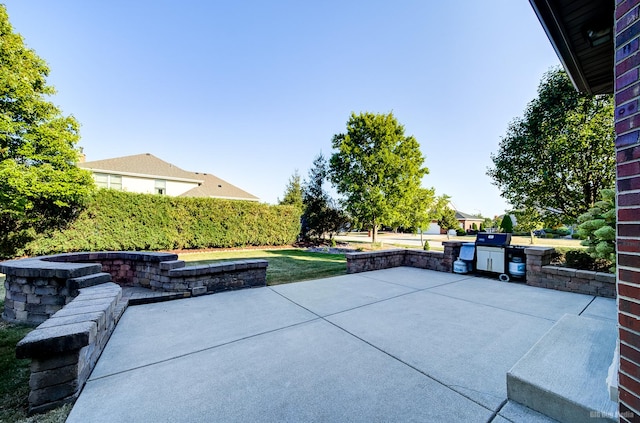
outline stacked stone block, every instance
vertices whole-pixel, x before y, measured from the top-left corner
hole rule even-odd
[[[389,250],[370,252],[346,253],[347,263],[347,273],[356,273],[402,266],[407,266],[446,272],[451,272],[453,269],[453,264],[459,255],[462,243],[457,241],[443,242],[444,252],[438,252],[402,249]]]
[[[2,317],[8,321],[36,325],[42,323],[78,295],[78,289],[112,280],[122,286],[131,286],[147,288],[158,291],[182,293],[186,296],[218,292],[225,290],[262,286],[266,286],[266,270],[268,263],[264,260],[247,260],[186,267],[184,261],[177,259],[178,255],[167,253],[137,252],[93,252],[89,253],[71,253],[3,262],[0,266],[0,273],[6,273],[5,286],[6,290],[5,307]]]
[[[415,267],[417,268],[434,270],[446,272],[451,270],[444,259],[445,255],[443,252],[412,250],[408,250],[407,249],[403,266]]]
[[[242,260],[236,261],[224,262],[198,266],[168,269],[165,276],[161,277],[162,282],[162,290],[175,292],[188,291],[194,293],[213,293],[221,291],[239,289],[262,286],[266,286],[266,270],[269,263],[265,260]]]
[[[347,265],[347,273],[350,274],[396,267],[404,265],[406,250],[389,250],[369,252],[346,253]]]
[[[8,261],[0,263],[0,273],[5,273],[5,304],[2,316],[5,321],[34,325],[39,325],[69,302],[79,293],[76,286],[67,283],[67,280],[100,272],[101,268],[99,264],[59,263],[49,262],[37,259],[25,259]]]
[[[16,357],[21,358],[31,358],[29,406],[30,412],[41,412],[75,400],[79,394],[95,365],[125,308],[120,302],[121,298],[121,288],[117,285],[109,282],[92,287],[81,289],[79,295],[21,340],[16,347]]]
[[[606,273],[596,272],[549,265],[553,256],[554,248],[546,248],[538,247],[525,249],[526,259],[526,281],[527,285],[545,288],[611,298],[616,298],[616,280],[615,275]]]

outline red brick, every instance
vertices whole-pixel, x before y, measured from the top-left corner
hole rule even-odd
[[[629,331],[621,327],[619,331],[620,336],[620,340],[640,350],[640,335]],[[639,375],[637,367],[634,371],[636,373],[629,373],[633,376],[640,379],[640,373]]]
[[[616,157],[618,164],[638,159],[640,158],[640,146],[636,146],[628,148],[623,150],[619,150],[616,155]]]
[[[636,332],[640,332],[640,321],[637,314],[635,318],[624,314],[618,313],[618,320],[621,327],[629,329]],[[640,354],[640,352],[637,353]]]
[[[616,75],[621,75],[626,72],[640,65],[640,55],[636,54],[629,57],[620,63],[615,67]]]
[[[640,366],[637,364],[633,362],[622,357],[621,356],[620,363],[620,369],[626,373],[634,377],[639,378],[640,378]]]
[[[640,206],[640,197],[640,193],[628,193],[626,194],[622,194],[618,196],[618,206],[624,207],[627,206],[633,206],[635,205]],[[640,207],[638,209],[640,214]]]
[[[635,177],[624,179],[618,179],[617,184],[618,192],[636,190],[640,189],[640,176],[636,177]]]
[[[617,213],[618,221],[625,222],[640,221],[640,208],[627,208],[625,209],[618,209]]]
[[[640,409],[640,398],[636,395],[627,390],[624,386],[620,385],[619,388],[619,395],[620,401],[624,402],[627,406],[633,409]]]
[[[638,421],[639,416],[638,412],[629,408],[625,405],[621,403],[619,405],[619,411],[621,419],[621,421],[635,422]]]
[[[625,1],[617,3],[616,7],[615,8],[615,19],[617,20],[624,16],[624,15],[636,5],[638,4],[637,0],[625,0]]]
[[[635,316],[640,316],[640,304],[620,298],[619,301],[619,307],[620,311],[623,311],[627,313],[637,315]]]
[[[640,82],[624,89],[620,91],[615,94],[615,98],[616,104],[622,104],[630,100],[637,98],[640,94]]]
[[[636,271],[629,270],[623,269],[619,269],[618,276],[620,281],[622,281],[632,283],[640,284],[640,272]]]
[[[636,299],[640,299],[640,288],[636,286],[630,285],[623,283],[618,283],[618,291],[620,296],[622,296]]]
[[[637,350],[627,345],[621,343],[620,346],[620,354],[621,356],[637,365],[640,363],[640,352]]]
[[[639,9],[636,7],[616,22],[615,31],[619,33],[638,19],[639,15]]]
[[[634,107],[633,112],[630,109],[627,114],[627,108],[620,108],[617,110],[615,115],[616,119],[616,134],[620,134],[631,130],[636,128],[640,126],[640,115],[635,115],[631,113],[638,113],[632,102],[628,103],[630,107]],[[631,116],[624,120],[623,118],[627,116]],[[640,57],[640,55],[636,56]]]
[[[618,257],[618,264],[621,266],[625,266],[629,267],[640,268],[640,256],[625,254],[620,254],[619,252]]]
[[[627,224],[618,222],[617,227],[617,235],[619,236],[636,237],[640,237],[640,224]]]
[[[617,242],[617,250],[620,252],[634,252],[639,253],[640,251],[640,240],[624,239],[618,239]]]
[[[640,395],[640,383],[628,376],[623,374],[620,374],[619,384],[623,386],[632,392],[638,394],[636,395]]]
[[[622,163],[617,165],[617,173],[618,177],[625,177],[637,175],[640,175],[640,161],[633,161],[635,162]]]

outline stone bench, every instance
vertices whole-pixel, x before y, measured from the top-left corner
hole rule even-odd
[[[61,309],[23,338],[16,346],[16,357],[22,359],[31,359],[29,386],[29,413],[45,411],[73,401],[77,398],[126,307],[121,300],[122,290],[116,283],[108,282],[97,285],[79,289],[79,294]]]
[[[25,324],[37,325],[43,322],[76,297],[79,289],[108,281],[112,281],[121,286],[141,287],[159,291],[182,293],[187,296],[218,292],[223,290],[262,286],[266,286],[266,274],[267,262],[263,260],[246,260],[188,267],[176,254],[156,252],[93,252],[69,253],[0,262],[0,273],[6,274],[5,285],[6,289],[5,306],[2,317],[7,321]]]
[[[6,292],[3,318],[9,321],[38,326],[17,344],[16,353],[17,358],[31,359],[29,407],[31,413],[41,412],[75,400],[79,394],[128,304],[127,300],[122,298],[122,286],[140,287],[163,292],[180,293],[182,298],[194,295],[208,294],[226,290],[266,286],[266,271],[268,264],[266,260],[244,260],[214,263],[189,267],[174,254],[142,252],[94,252],[90,253],[72,253],[0,262],[0,273],[4,273]]]

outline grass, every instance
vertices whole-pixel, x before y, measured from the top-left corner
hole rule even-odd
[[[251,250],[191,253],[184,253],[179,255],[180,259],[185,261],[188,266],[240,259],[267,259],[269,263],[267,270],[267,285],[273,285],[333,276],[341,275],[346,273],[346,259],[344,254],[313,253],[295,249],[287,249],[283,250]]]

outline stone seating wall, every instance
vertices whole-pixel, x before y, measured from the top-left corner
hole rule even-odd
[[[266,285],[266,272],[267,262],[263,260],[248,260],[191,266],[187,266],[176,254],[149,252],[92,252],[88,253],[70,253],[0,262],[0,273],[6,274],[5,285],[6,290],[5,305],[2,317],[7,321],[24,324],[37,325],[45,321],[77,296],[80,288],[112,281],[121,286],[142,287],[158,291],[183,293],[187,296],[218,292],[218,291]]]
[[[29,384],[30,392],[28,400],[30,413],[45,411],[67,403],[75,401],[96,363],[115,327],[126,307],[121,300],[123,290],[117,284],[109,282],[79,290],[79,294],[64,307],[26,336],[16,345],[16,357],[22,359],[31,359]]]
[[[264,260],[248,260],[188,266],[174,254],[137,252],[100,252],[96,253],[73,253],[0,262],[0,273],[5,273],[5,306],[2,317],[8,321],[38,326],[17,344],[16,353],[17,358],[31,359],[29,409],[31,413],[44,411],[75,400],[83,387],[128,303],[122,296],[122,286],[141,287],[163,292],[182,293],[185,297],[258,286],[266,286],[266,270],[268,263]]]

